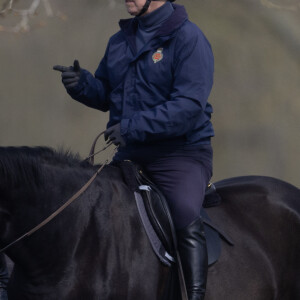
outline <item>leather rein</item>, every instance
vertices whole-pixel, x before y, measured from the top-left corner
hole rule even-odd
[[[88,182],[70,198],[60,207],[40,223],[36,226],[0,250],[0,254],[10,248],[14,245],[27,237],[31,236],[34,233],[43,227],[47,224],[57,216],[86,191],[96,178],[97,176],[109,162],[109,159],[106,159],[105,161],[88,181]],[[188,300],[186,288],[183,271],[180,258],[177,249],[176,252],[178,267],[178,271],[180,290],[182,300]],[[95,153],[95,149],[98,139],[104,134],[104,130],[103,132],[99,133],[95,139],[92,145],[89,155],[85,160],[89,162],[92,165],[94,165],[94,156],[105,150],[113,144],[111,141],[103,148]],[[118,147],[114,149],[112,156],[114,154]]]
[[[60,207],[49,216],[36,226],[15,240],[0,250],[0,254],[17,243],[18,242],[28,237],[43,227],[47,224],[53,219],[57,216],[80,196],[84,193],[96,178],[97,176],[109,162],[108,158],[99,168],[84,186],[79,190],[71,197]],[[94,165],[94,156],[101,152],[105,150],[112,145],[112,142],[110,142],[103,148],[95,153],[95,150],[96,144],[98,140],[104,133],[104,131],[98,135],[94,141],[90,151],[89,155],[85,160],[89,162],[92,165]],[[115,150],[117,149],[116,147]]]

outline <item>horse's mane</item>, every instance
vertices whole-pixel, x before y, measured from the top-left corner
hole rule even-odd
[[[88,163],[82,161],[79,155],[61,149],[57,151],[51,148],[45,147],[0,147],[0,181],[1,185],[9,186],[18,184],[18,183],[26,181],[27,184],[38,183],[43,178],[42,165],[43,163],[47,163],[50,165],[57,165],[73,167],[88,166]]]

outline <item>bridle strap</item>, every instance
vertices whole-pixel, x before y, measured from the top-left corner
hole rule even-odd
[[[161,0],[146,0],[146,2],[140,13],[136,16],[139,17],[145,13],[149,8],[150,5],[152,1],[163,1]]]
[[[39,224],[9,244],[0,250],[0,254],[8,249],[18,242],[28,237],[46,225],[64,210],[80,196],[84,193],[93,182],[96,178],[98,174],[102,171],[104,167],[108,164],[109,160],[107,159],[99,168],[84,186],[79,190],[64,204],[43,221]],[[98,153],[104,150],[109,147],[112,143],[109,143],[106,147],[99,151],[95,154],[94,152],[96,143],[99,138],[105,132],[101,132],[94,141],[93,146],[91,150],[92,154],[90,152],[90,156],[86,159],[89,159],[93,161],[94,156]]]
[[[140,12],[137,16],[138,17],[144,14],[148,9],[152,1],[153,0],[146,0],[146,2],[144,6]]]

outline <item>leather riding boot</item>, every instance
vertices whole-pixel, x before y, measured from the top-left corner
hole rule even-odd
[[[188,300],[203,300],[205,295],[207,275],[208,269],[208,259],[207,254],[206,241],[204,231],[203,223],[201,218],[199,218],[186,227],[177,231],[177,235],[178,249],[180,256],[186,284],[188,296]]]

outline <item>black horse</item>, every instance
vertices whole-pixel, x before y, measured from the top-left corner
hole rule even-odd
[[[100,300],[148,300],[163,299],[166,287],[173,269],[162,265],[153,252],[138,215],[138,211],[132,194],[124,182],[119,168],[110,165],[105,167],[87,191],[51,222],[28,238],[21,241],[10,248],[6,253],[14,262],[14,269],[10,279],[8,292],[10,300],[75,300],[79,299]],[[230,179],[218,182],[216,187],[223,200],[222,206],[208,209],[209,216],[235,241],[235,247],[224,245],[221,257],[209,270],[206,300],[280,300],[300,299],[300,190],[291,185],[276,179],[267,177],[250,176]],[[39,223],[60,206],[87,182],[97,169],[72,154],[60,153],[47,148],[0,148],[0,249]]]

